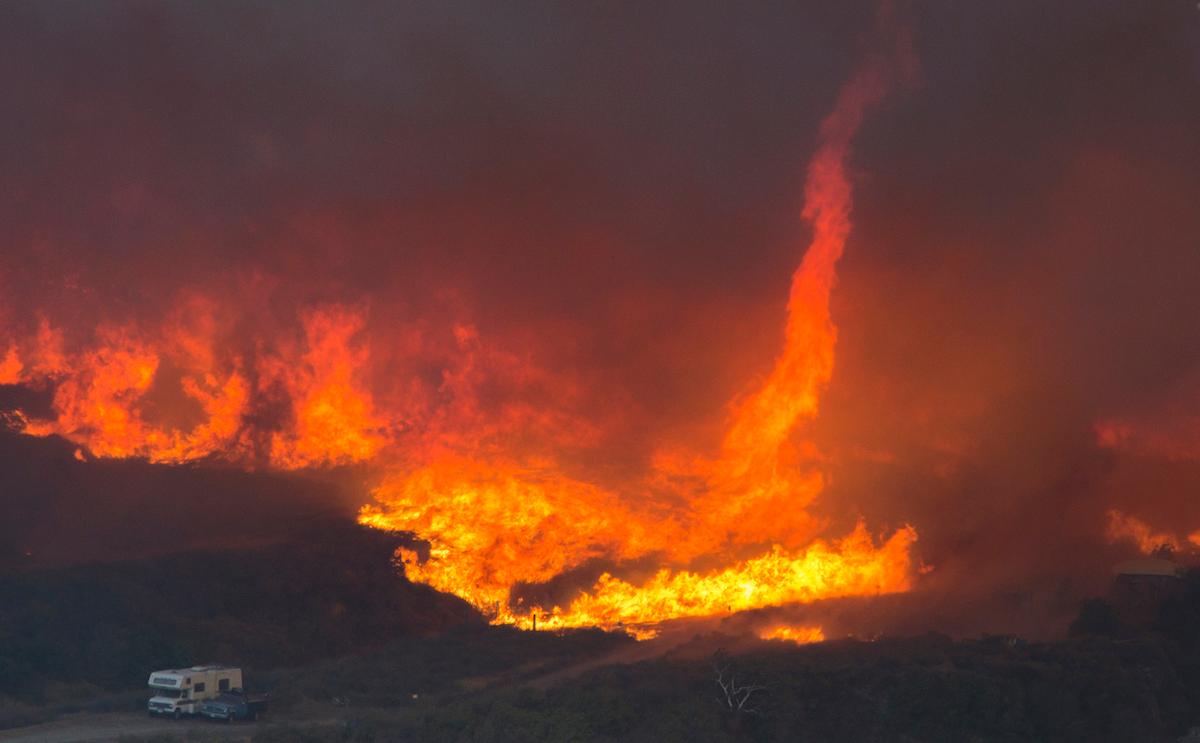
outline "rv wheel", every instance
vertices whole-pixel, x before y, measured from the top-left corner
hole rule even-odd
[[[176,709],[173,714],[173,719],[177,721],[181,719],[181,711],[178,709]]]

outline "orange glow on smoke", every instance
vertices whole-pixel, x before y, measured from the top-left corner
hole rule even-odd
[[[774,639],[790,641],[799,644],[822,642],[826,639],[822,628],[818,626],[799,626],[779,625],[763,631],[758,634],[761,639]]]
[[[1113,419],[1103,420],[1093,424],[1097,442],[1101,447],[1128,451],[1136,454],[1160,457],[1173,461],[1200,461],[1200,420],[1176,410],[1169,410],[1158,416],[1142,421]]]
[[[1184,541],[1169,533],[1155,531],[1145,522],[1116,510],[1108,511],[1109,522],[1106,533],[1111,542],[1128,541],[1136,545],[1141,552],[1148,555],[1163,549],[1178,553],[1185,545]],[[1187,536],[1187,542],[1200,547],[1200,531]]]
[[[551,397],[570,397],[573,383],[548,379],[525,358],[493,351],[470,325],[457,324],[435,387],[378,393],[371,372],[373,353],[396,350],[371,346],[366,309],[331,304],[301,313],[299,333],[269,333],[246,340],[236,321],[222,316],[217,302],[198,294],[180,297],[178,309],[156,325],[109,325],[97,330],[93,345],[66,354],[62,332],[43,321],[35,338],[9,345],[0,361],[0,382],[55,380],[54,419],[24,421],[27,434],[63,436],[81,447],[80,457],[142,457],[155,462],[184,462],[213,456],[253,466],[288,469],[368,462],[377,476],[373,505],[363,506],[359,521],[374,527],[412,532],[430,544],[428,559],[403,549],[396,556],[409,578],[463,597],[496,621],[543,627],[622,626],[641,638],[654,634],[654,624],[673,618],[711,616],[778,604],[903,591],[911,588],[913,529],[907,526],[875,537],[863,522],[842,538],[821,537],[828,525],[807,511],[825,488],[820,451],[803,435],[833,374],[837,335],[828,304],[849,230],[852,189],[845,170],[850,144],[867,110],[883,96],[885,63],[876,58],[845,87],[820,132],[819,146],[808,168],[802,217],[812,229],[811,240],[791,281],[782,351],[768,375],[732,402],[717,451],[698,452],[672,441],[658,441],[647,472],[615,484],[595,482],[564,464],[557,450],[593,443],[598,425],[542,405],[513,403],[491,417],[481,413],[479,383],[493,373],[514,385],[541,385]],[[588,566],[600,575],[549,606],[513,604],[513,587],[544,583]],[[819,627],[804,636],[819,639]]]

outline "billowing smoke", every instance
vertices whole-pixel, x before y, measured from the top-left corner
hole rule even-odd
[[[26,431],[66,436],[87,459],[141,457],[167,464],[200,460],[254,470],[365,466],[372,485],[442,489],[480,460],[512,468],[468,478],[488,485],[480,513],[536,480],[570,522],[579,482],[619,514],[652,500],[669,526],[712,481],[696,475],[692,453],[720,451],[735,401],[770,376],[783,336],[790,279],[812,235],[801,214],[807,168],[839,91],[879,43],[873,4],[762,9],[632,8],[356,7],[128,3],[100,7],[9,5],[0,10],[0,73],[10,105],[0,124],[0,382]],[[1189,2],[1116,2],[1071,8],[1032,3],[926,5],[907,14],[909,53],[888,57],[888,73],[911,81],[864,120],[848,160],[853,220],[829,305],[837,351],[817,413],[789,441],[789,465],[821,480],[796,546],[853,535],[860,520],[872,550],[912,524],[913,590],[941,597],[902,611],[903,595],[884,600],[899,628],[1051,630],[1082,594],[1103,589],[1110,564],[1140,547],[1111,530],[1111,510],[1172,537],[1185,557],[1200,522],[1200,208],[1200,16]],[[479,549],[545,555],[549,585],[502,579],[530,602],[566,601],[605,572],[650,581],[657,563],[633,529],[611,543],[571,543],[575,560],[552,562],[561,544],[498,540]],[[801,607],[829,632],[879,630],[879,609]],[[709,544],[694,571],[760,555],[778,535]]]

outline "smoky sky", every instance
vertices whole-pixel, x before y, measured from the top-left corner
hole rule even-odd
[[[1169,462],[1097,448],[1094,425],[1099,419],[1130,417],[1172,437],[1194,426],[1200,352],[1200,211],[1199,66],[1200,13],[1184,4],[1092,4],[1085,8],[1044,7],[1026,15],[1006,6],[985,19],[964,9],[925,9],[916,23],[923,78],[921,89],[901,98],[867,131],[860,148],[860,199],[833,311],[841,327],[838,367],[820,423],[841,446],[862,448],[841,467],[842,500],[859,498],[864,513],[885,512],[931,526],[923,535],[925,554],[947,568],[965,558],[974,581],[1014,571],[1068,572],[1088,563],[1107,572],[1112,556],[1096,554],[1107,508],[1117,507],[1168,529],[1193,530],[1200,519],[1195,437]],[[905,452],[884,465],[876,454]]]
[[[9,114],[3,123],[6,260],[7,309],[19,323],[37,306],[67,328],[86,328],[96,318],[140,317],[169,303],[183,285],[258,296],[263,282],[274,286],[271,306],[246,301],[257,323],[276,315],[292,320],[295,306],[324,301],[369,302],[376,322],[464,320],[521,354],[534,347],[541,365],[558,371],[600,369],[616,383],[601,404],[651,402],[653,418],[676,420],[745,384],[746,369],[725,359],[747,345],[766,363],[777,348],[781,298],[797,258],[797,193],[817,122],[856,60],[874,8],[743,11],[733,7],[490,6],[299,5],[199,4],[17,5],[6,8],[4,59]]]
[[[39,312],[68,329],[68,341],[81,342],[100,319],[127,320],[160,312],[191,286],[229,298],[230,313],[261,325],[294,320],[295,308],[333,301],[367,306],[376,376],[437,373],[405,364],[402,328],[474,324],[483,338],[585,388],[576,414],[613,422],[581,467],[640,461],[668,431],[716,429],[724,404],[769,367],[780,347],[788,283],[809,234],[799,218],[804,172],[820,119],[871,44],[877,8],[871,3],[457,3],[26,3],[0,7],[0,240],[0,317],[13,328],[33,328]],[[1108,450],[1096,445],[1095,422],[1117,417],[1157,431],[1187,431],[1200,413],[1200,16],[1190,1],[931,3],[896,9],[911,36],[920,74],[867,121],[854,150],[855,222],[832,301],[839,332],[835,374],[811,433],[830,456],[832,482],[819,507],[840,523],[863,515],[878,529],[913,522],[929,561],[978,574],[1025,561],[1073,564],[1099,541],[1109,506],[1200,529],[1200,476],[1188,457]]]

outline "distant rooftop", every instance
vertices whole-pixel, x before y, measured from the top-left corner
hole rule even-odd
[[[1119,564],[1114,569],[1114,573],[1119,576],[1123,575],[1134,576],[1163,576],[1178,577],[1181,567],[1175,562],[1160,558],[1147,557],[1133,560]]]
[[[186,668],[157,670],[152,673],[156,674],[183,674],[207,671],[224,670],[236,669],[238,667],[221,664],[209,664],[205,665],[200,665]]]

